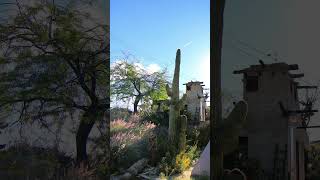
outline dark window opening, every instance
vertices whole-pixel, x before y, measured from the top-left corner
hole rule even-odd
[[[258,89],[258,76],[248,76],[246,80],[246,90],[250,92],[255,91],[259,90]]]
[[[245,137],[239,136],[239,153],[241,153],[241,157],[239,158],[243,159],[246,159],[248,156],[248,137]]]
[[[190,91],[191,90],[191,86],[187,85],[186,87],[187,91]]]
[[[295,86],[294,87],[294,97],[296,101],[298,99],[297,90]]]
[[[244,145],[247,146],[248,144],[248,137],[239,136],[239,143],[240,145]]]

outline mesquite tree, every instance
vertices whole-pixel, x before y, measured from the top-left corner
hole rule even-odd
[[[47,120],[58,115],[67,115],[72,112],[78,112],[79,125],[76,134],[77,162],[86,162],[87,158],[86,144],[90,132],[96,122],[108,120],[107,112],[109,105],[109,74],[108,70],[109,62],[109,44],[107,40],[109,30],[108,26],[94,21],[89,14],[85,14],[69,6],[60,6],[44,1],[40,1],[31,5],[25,5],[21,4],[17,1],[15,5],[17,12],[6,22],[0,23],[0,64],[1,68],[0,81],[0,110],[11,114],[15,111],[19,112],[18,121],[36,121],[46,124]]]
[[[138,64],[134,63],[130,63],[126,61],[116,61],[111,67],[111,87],[112,95],[116,96],[116,100],[127,100],[133,97],[134,101],[133,105],[134,109],[134,113],[138,113],[138,105],[140,101],[148,97],[150,98],[162,90],[166,82],[165,77],[166,72],[164,69],[163,71],[149,72]]]

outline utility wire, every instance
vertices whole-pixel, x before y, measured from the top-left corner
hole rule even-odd
[[[243,49],[238,46],[237,46],[234,44],[232,44],[232,47],[236,49],[242,53],[256,60],[262,59],[260,57],[253,54]]]

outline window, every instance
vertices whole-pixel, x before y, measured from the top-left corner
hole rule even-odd
[[[248,157],[248,137],[240,136],[239,137],[239,154],[240,152],[242,157],[240,158],[244,158],[244,159]]]
[[[258,89],[258,76],[247,76],[246,83],[246,90],[250,92],[257,91]]]
[[[189,85],[186,86],[187,91],[190,91],[191,90],[191,86]]]
[[[293,89],[294,93],[294,97],[297,102],[298,99],[298,95],[296,86],[294,84]]]

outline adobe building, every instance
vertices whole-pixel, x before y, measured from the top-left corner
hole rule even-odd
[[[234,74],[243,74],[243,99],[247,102],[248,106],[247,122],[239,138],[239,145],[243,152],[247,157],[259,160],[263,169],[270,178],[275,179],[305,180],[305,156],[304,158],[305,149],[309,143],[309,139],[305,128],[300,128],[306,126],[301,115],[306,111],[300,110],[298,94],[298,90],[306,86],[299,86],[299,83],[294,80],[303,76],[303,74],[294,74],[290,72],[293,70],[298,70],[298,65],[289,65],[285,63],[264,64],[261,60],[259,65],[253,65],[242,70],[234,71]]]
[[[206,120],[207,110],[206,100],[208,97],[208,96],[204,94],[204,88],[203,82],[196,81],[192,81],[182,85],[186,85],[186,96],[185,109],[189,112],[191,116],[190,119],[190,123],[193,124],[197,124]]]

